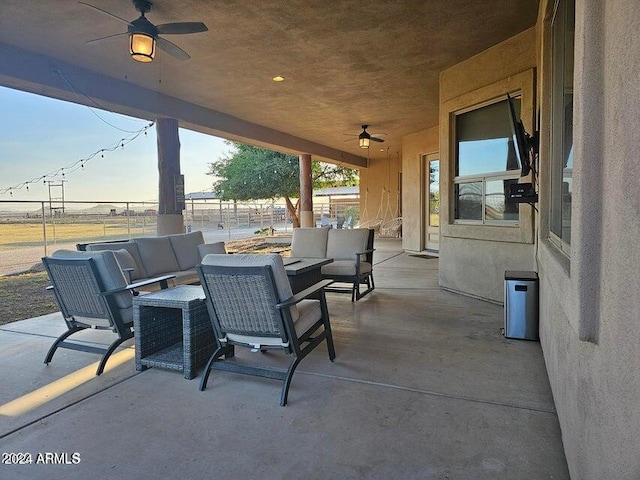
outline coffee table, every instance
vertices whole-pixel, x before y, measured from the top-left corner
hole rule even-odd
[[[285,270],[289,279],[293,293],[295,294],[322,280],[321,267],[334,261],[330,258],[317,259],[309,258],[295,258],[291,257],[286,259]]]
[[[177,287],[163,290],[135,297],[133,301],[134,315],[136,370],[142,371],[150,367],[157,367],[183,371],[185,379],[193,379],[196,375],[196,370],[205,365],[215,349],[216,342],[207,310],[204,293],[201,286],[177,286]]]

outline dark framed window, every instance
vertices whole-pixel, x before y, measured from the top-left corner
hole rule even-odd
[[[520,172],[520,166],[515,149],[510,121],[508,101],[504,100],[496,102],[456,114],[455,118],[456,148],[454,187],[454,222],[459,223],[470,223],[508,225],[518,226],[519,218],[519,204],[507,202],[507,195],[510,183],[518,183]],[[520,98],[513,98],[514,104],[518,116],[520,111]]]
[[[574,65],[575,7],[575,0],[556,0],[551,26],[552,37],[551,110],[551,128],[550,179],[551,194],[550,203],[550,235],[567,254],[571,241],[571,217],[574,151],[573,138],[573,111]]]

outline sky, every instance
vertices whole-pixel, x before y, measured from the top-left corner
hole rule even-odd
[[[129,138],[151,122],[16,90],[0,87],[0,200],[47,200],[49,193],[42,180],[21,189],[2,194],[2,190],[68,166],[79,160],[87,158],[97,151],[118,145],[121,139]],[[55,181],[64,178],[65,199],[77,201],[144,201],[157,199],[158,183],[156,131],[154,126],[122,148],[96,156],[75,172],[47,179]],[[185,176],[185,193],[211,190],[213,178],[206,174],[209,170],[208,164],[222,158],[230,149],[223,139],[180,128],[179,132],[181,147],[181,173]]]

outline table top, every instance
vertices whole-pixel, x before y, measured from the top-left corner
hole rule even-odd
[[[176,287],[160,290],[155,292],[137,296],[133,298],[133,305],[162,306],[180,308],[186,307],[190,303],[194,301],[201,301],[205,299],[205,295],[202,287],[198,285],[181,285]]]
[[[312,270],[318,269],[325,265],[333,262],[333,259],[329,258],[318,259],[308,258],[296,258],[290,257],[290,263],[287,265],[285,265],[285,270],[288,276],[293,276],[301,274],[308,272]]]

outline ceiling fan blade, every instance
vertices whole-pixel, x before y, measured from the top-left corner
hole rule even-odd
[[[124,19],[113,14],[102,9],[87,3],[83,2],[77,2],[80,4],[84,5],[109,16],[127,25],[128,25],[132,24],[130,22]]]
[[[174,23],[161,24],[156,26],[159,34],[187,34],[203,32],[208,31],[207,27],[204,23],[200,22],[178,22]]]
[[[165,51],[167,53],[180,60],[187,60],[191,58],[189,54],[188,54],[183,50],[179,47],[171,42],[161,37],[157,37],[157,43],[158,47]]]
[[[121,32],[123,33],[119,33],[106,36],[90,40],[84,43],[87,44],[91,44],[99,42],[105,40],[117,37],[128,34],[128,32]]]
[[[372,141],[383,143],[386,140],[382,139],[375,137],[371,136],[370,139]]]

